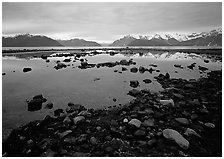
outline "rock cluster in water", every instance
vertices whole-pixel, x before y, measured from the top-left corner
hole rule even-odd
[[[13,130],[7,140],[3,142],[2,156],[40,156],[44,157],[61,156],[79,157],[98,156],[118,156],[116,157],[132,156],[221,156],[222,148],[222,107],[222,75],[221,71],[213,71],[209,73],[207,78],[200,78],[199,80],[191,81],[180,79],[171,79],[168,73],[164,75],[162,74],[155,78],[163,86],[164,91],[157,93],[150,92],[150,90],[142,90],[132,89],[127,93],[136,98],[123,106],[109,109],[86,109],[83,105],[75,104],[70,102],[65,110],[61,109],[54,110],[54,116],[47,116],[42,120],[37,120]],[[43,102],[43,97],[40,95],[33,98],[33,102],[37,100]],[[50,107],[54,105],[49,104]]]

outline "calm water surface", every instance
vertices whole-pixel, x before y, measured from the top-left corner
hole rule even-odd
[[[23,124],[36,119],[42,119],[48,114],[53,115],[53,111],[58,108],[66,108],[68,102],[71,102],[84,105],[88,108],[102,108],[126,103],[133,98],[127,95],[128,91],[132,89],[129,85],[129,80],[138,80],[141,86],[136,89],[149,89],[157,92],[163,90],[161,86],[154,78],[160,74],[168,72],[172,78],[196,79],[202,76],[206,76],[206,73],[200,73],[197,66],[203,66],[210,69],[207,71],[216,70],[220,70],[222,66],[221,62],[210,59],[208,64],[203,61],[208,57],[194,54],[187,54],[178,52],[174,53],[163,52],[155,54],[149,52],[141,56],[139,54],[129,55],[118,54],[111,56],[108,54],[103,54],[92,56],[81,57],[88,60],[88,63],[95,63],[108,62],[133,59],[136,63],[136,65],[124,66],[119,65],[111,68],[106,67],[83,69],[79,69],[80,61],[72,62],[74,57],[71,57],[72,61],[65,64],[71,64],[67,67],[59,70],[54,69],[57,60],[64,60],[63,57],[49,57],[50,62],[46,64],[45,60],[39,58],[21,59],[14,57],[8,57],[6,56],[2,58],[2,71],[6,73],[2,78],[3,126],[3,135],[9,130]],[[26,99],[30,99],[36,94],[42,94],[48,101],[42,105],[45,106],[47,102],[54,102],[54,108],[50,110],[44,109],[34,112],[27,112],[27,106]],[[160,70],[160,72],[153,72],[152,74],[148,72],[142,73],[131,73],[129,68],[143,66],[150,69],[150,64],[156,64],[155,69]],[[196,64],[194,70],[187,69],[187,66],[195,62]],[[24,67],[31,67],[32,71],[25,73],[22,71]],[[145,84],[142,80],[147,78],[151,79],[153,83]],[[116,70],[121,71],[121,67],[125,67],[129,70],[120,73],[113,71]],[[175,68],[173,64],[181,64],[185,69]],[[95,78],[100,78],[100,80],[94,81]],[[117,98],[115,103],[112,98]]]

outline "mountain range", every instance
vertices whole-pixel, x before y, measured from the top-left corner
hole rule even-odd
[[[139,36],[139,38],[135,38],[135,37],[129,35],[122,38],[113,42],[110,46],[222,46],[222,30],[223,29],[220,28],[207,32],[196,33],[186,34],[172,33],[174,34],[157,34],[146,36]]]
[[[134,37],[130,35],[124,36],[123,38],[116,40],[111,44],[108,46],[222,46],[222,30],[223,29],[219,28],[208,32],[195,33],[187,34],[171,33],[173,34],[156,34],[145,36]],[[89,46],[102,46],[98,43],[93,41],[87,41],[83,39],[79,39],[75,38],[70,40],[55,40],[45,36],[25,34],[21,34],[23,35],[17,35],[13,37],[2,37],[2,46],[5,47],[29,47],[62,46],[77,47],[82,46],[80,47]]]

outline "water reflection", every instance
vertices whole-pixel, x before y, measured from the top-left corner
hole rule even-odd
[[[131,54],[121,53],[112,55],[108,54],[88,54],[85,56],[78,59],[73,56],[69,57],[48,57],[50,63],[40,58],[21,59],[14,57],[3,57],[3,65],[2,71],[6,73],[2,78],[2,84],[3,92],[2,97],[3,101],[3,129],[12,128],[35,119],[41,119],[47,114],[53,114],[53,111],[58,108],[65,108],[68,102],[71,102],[81,104],[89,108],[101,108],[116,105],[123,104],[131,100],[133,98],[127,95],[128,91],[132,89],[129,84],[131,80],[135,80],[139,82],[137,89],[149,89],[152,91],[161,91],[163,87],[153,78],[161,73],[164,74],[168,72],[171,78],[175,78],[196,79],[202,76],[206,76],[206,71],[202,73],[199,69],[199,66],[208,68],[208,71],[213,70],[221,69],[221,61],[213,59],[207,56],[194,54],[189,54],[178,52],[174,53],[170,52],[160,52],[156,54],[151,52],[140,54]],[[27,112],[27,106],[26,99],[30,99],[36,94],[43,94],[46,99],[54,104],[54,108],[51,110],[42,109],[35,112]],[[94,67],[90,69],[79,69],[80,63],[79,59],[86,59],[89,63],[96,64],[106,62],[114,62],[126,59],[127,60],[133,59],[136,64],[127,66],[117,65],[113,67]],[[130,69],[134,67],[140,68],[138,67],[142,66],[148,69],[152,68],[160,71],[159,72],[153,71],[152,73],[148,72],[140,73],[141,72],[131,73]],[[66,58],[71,58],[71,62],[66,62],[67,67],[59,70],[54,69],[57,60],[63,61]],[[31,67],[32,71],[25,73],[21,70],[25,67]],[[196,63],[194,68],[190,69],[187,67],[193,63]],[[144,79],[150,79],[152,83],[144,83]],[[204,63],[204,59],[209,59],[208,63]],[[122,71],[122,67],[128,68],[126,71]],[[173,65],[182,65],[179,68]],[[113,70],[119,70],[116,72]]]

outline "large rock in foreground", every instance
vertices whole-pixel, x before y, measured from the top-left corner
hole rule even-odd
[[[178,132],[172,129],[167,129],[163,130],[163,135],[166,139],[175,141],[181,148],[185,149],[185,150],[189,148],[189,142]]]

